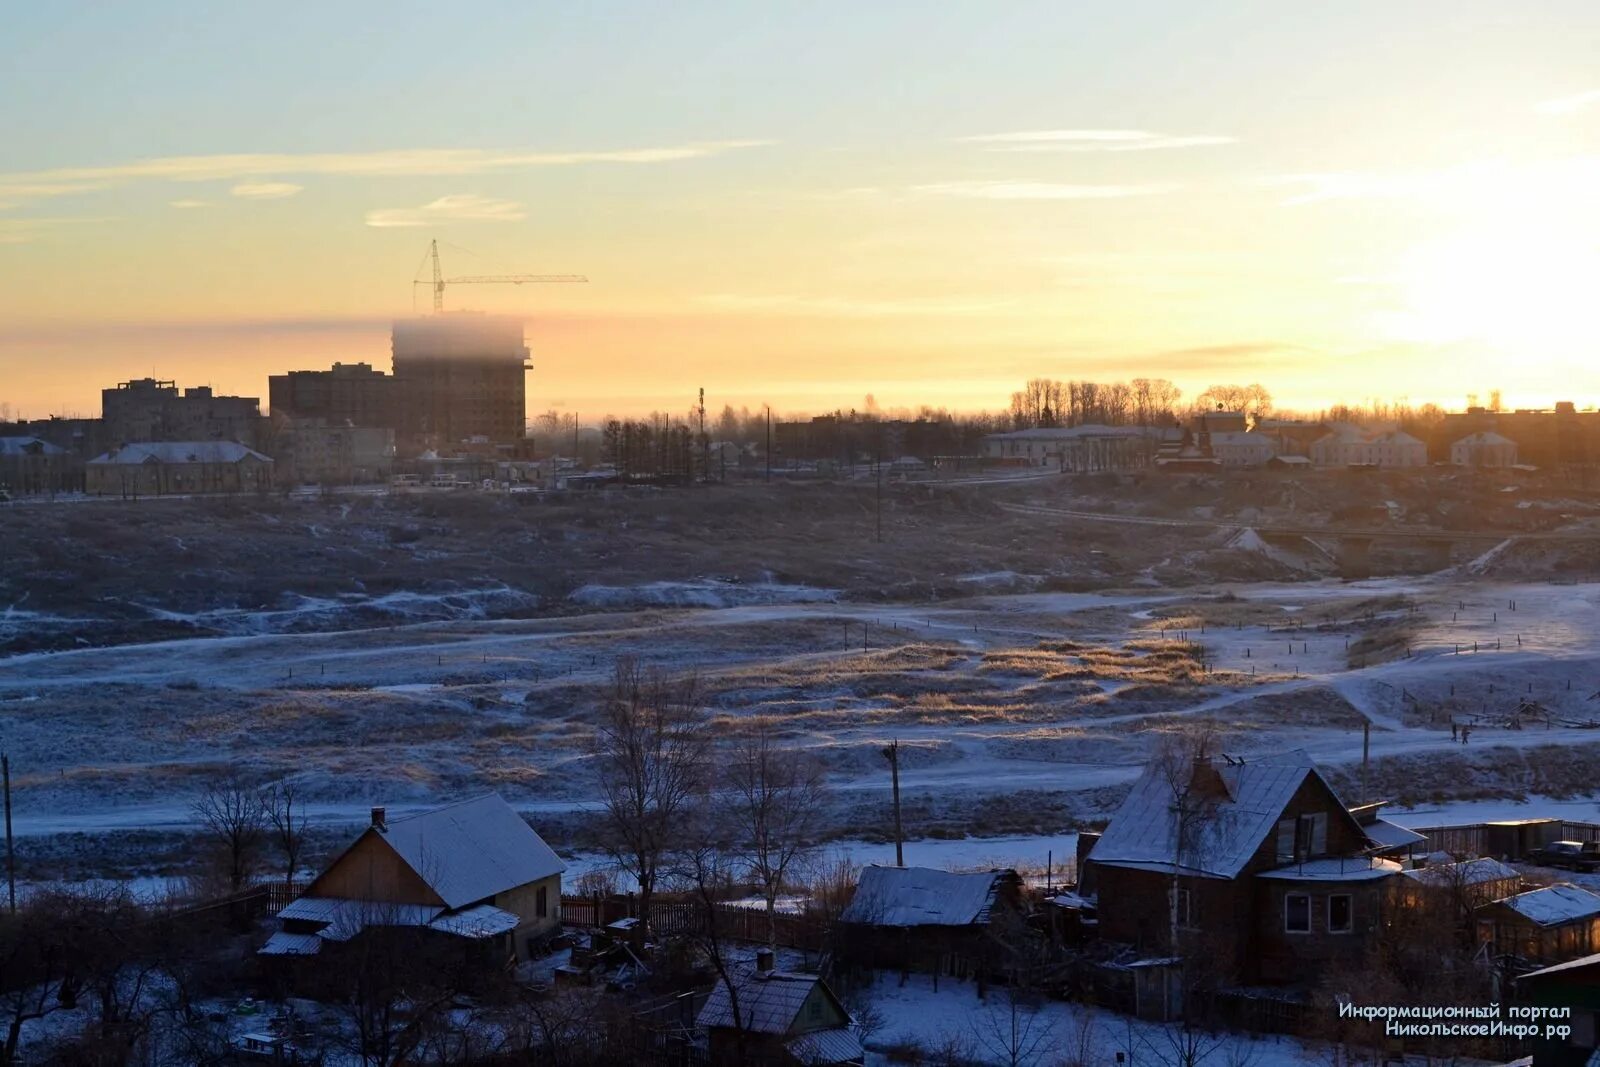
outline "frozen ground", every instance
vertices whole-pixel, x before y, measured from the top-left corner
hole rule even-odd
[[[171,842],[190,826],[189,801],[207,783],[233,773],[296,781],[329,848],[377,802],[401,811],[488,789],[502,791],[569,855],[591,851],[595,794],[584,753],[595,710],[619,655],[703,675],[717,731],[733,734],[758,715],[824,758],[834,793],[828,833],[864,862],[886,842],[887,773],[880,746],[900,740],[909,861],[959,867],[1023,857],[1042,867],[1045,850],[1020,841],[1065,836],[1111,811],[1160,736],[1186,721],[1210,723],[1229,752],[1247,756],[1296,746],[1309,750],[1350,794],[1360,793],[1363,726],[1371,724],[1367,793],[1407,804],[1589,795],[1597,768],[1600,673],[1600,585],[1471,582],[1446,574],[1423,578],[1252,584],[1115,593],[1009,592],[917,603],[819,599],[809,583],[685,583],[698,597],[730,587],[734,594],[709,606],[648,606],[530,618],[457,617],[328,632],[276,632],[251,621],[214,636],[14,655],[0,660],[0,745],[10,754],[23,865],[35,877],[89,877],[91,855],[110,872],[152,876],[174,873]],[[1474,724],[1469,744],[1452,741],[1450,721]],[[655,604],[660,588],[644,586],[641,602]],[[1519,703],[1538,702],[1515,729]]]

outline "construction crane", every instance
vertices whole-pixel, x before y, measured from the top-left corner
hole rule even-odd
[[[446,285],[467,284],[509,284],[518,285],[530,283],[585,283],[589,280],[584,275],[566,274],[543,275],[531,274],[487,275],[474,275],[445,278],[442,272],[437,239],[431,241],[428,256],[431,261],[432,271],[431,282],[414,278],[413,286],[431,285],[434,313],[442,312]]]

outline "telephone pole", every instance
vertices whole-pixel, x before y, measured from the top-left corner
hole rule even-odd
[[[892,779],[893,812],[896,854],[896,867],[905,867],[903,857],[903,837],[901,815],[900,790],[898,772],[898,743],[897,738],[884,748],[883,753],[890,763]]]
[[[765,406],[766,426],[766,437],[765,460],[766,466],[765,481],[771,483],[772,431],[770,403]]]

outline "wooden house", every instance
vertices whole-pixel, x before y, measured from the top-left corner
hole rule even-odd
[[[815,1065],[861,1065],[865,1052],[851,1028],[851,1018],[839,999],[819,976],[777,971],[770,953],[762,951],[754,968],[745,967],[716,984],[695,1022],[708,1033],[710,1067],[811,1067]]]
[[[1439,896],[1450,898],[1462,911],[1469,912],[1485,904],[1514,896],[1521,890],[1521,872],[1499,860],[1484,857],[1451,863],[1439,863],[1404,871],[1401,885],[1404,902],[1409,905]]]
[[[1482,905],[1475,913],[1480,941],[1491,955],[1512,970],[1528,967],[1544,967],[1570,960],[1600,950],[1600,895],[1573,884],[1559,883]]]
[[[373,808],[371,825],[312,882],[307,891],[278,914],[283,926],[260,951],[267,956],[313,956],[375,928],[404,927],[478,945],[486,958],[525,958],[560,927],[561,874],[566,866],[537,834],[500,796],[493,794],[390,821],[383,808]]]
[[[1571,1027],[1566,1037],[1552,1036],[1535,1042],[1531,1067],[1584,1067],[1592,1062],[1600,1043],[1600,954],[1594,954],[1534,971],[1517,978],[1515,986],[1517,1001],[1532,1006],[1569,1010],[1570,1017],[1558,1020],[1559,1025]]]
[[[1218,986],[1239,983],[1288,983],[1310,979],[1320,965],[1358,960],[1380,934],[1392,880],[1401,866],[1370,855],[1377,847],[1304,752],[1253,761],[1201,758],[1182,768],[1152,764],[1136,784],[1089,855],[1100,938],[1132,946],[1146,966],[1165,970],[1204,968],[1206,981]],[[1173,999],[1169,974],[1159,1008],[1146,1014],[1166,1014]]]
[[[860,967],[917,971],[960,978],[979,977],[1004,966],[1025,929],[1020,878],[1014,870],[1002,869],[980,872],[958,873],[928,868],[868,866],[864,868],[852,899],[840,917],[838,953],[841,963]]]

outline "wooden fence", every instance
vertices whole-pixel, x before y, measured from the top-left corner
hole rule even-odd
[[[639,900],[632,894],[604,897],[562,896],[561,918],[564,925],[578,927],[606,926],[623,919],[640,917]],[[649,926],[661,936],[686,936],[705,932],[707,915],[703,904],[673,899],[656,899],[651,902]],[[720,904],[713,909],[719,934],[732,940],[765,941],[768,936],[768,918],[764,909]],[[809,952],[821,952],[826,940],[827,926],[821,920],[802,915],[779,913],[773,918],[777,944]]]

